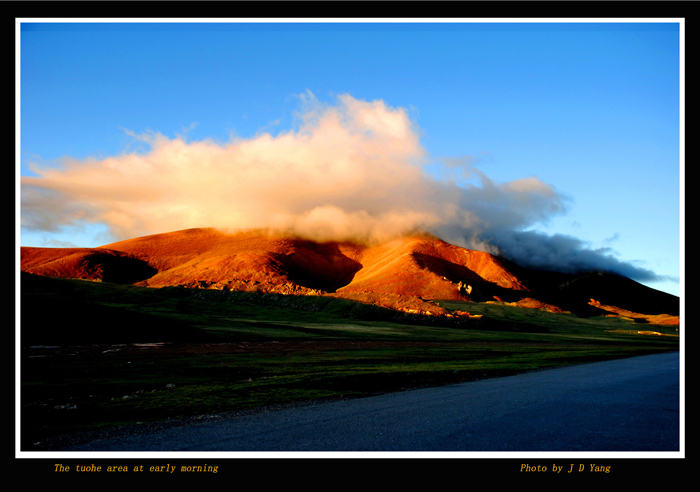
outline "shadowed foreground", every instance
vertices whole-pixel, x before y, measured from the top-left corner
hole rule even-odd
[[[674,352],[595,363],[447,386],[309,406],[232,418],[214,417],[195,424],[146,433],[138,432],[106,440],[99,440],[66,449],[74,451],[680,451],[680,383],[679,352]]]

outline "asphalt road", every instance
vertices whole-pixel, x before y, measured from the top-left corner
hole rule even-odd
[[[301,407],[232,418],[206,420],[183,426],[90,442],[67,449],[76,451],[505,451],[678,451],[680,443],[680,365],[678,352],[581,365],[467,383]]]

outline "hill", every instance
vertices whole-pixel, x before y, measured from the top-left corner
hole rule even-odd
[[[414,234],[381,244],[361,244],[346,242],[315,242],[302,238],[271,234],[256,230],[225,232],[214,229],[188,229],[126,240],[94,248],[21,248],[21,271],[37,275],[131,284],[149,287],[182,287],[304,295],[333,295],[401,310],[429,314],[449,314],[432,301],[439,300],[506,303],[556,312],[572,312],[581,316],[603,315],[628,317],[641,322],[657,322],[663,314],[663,323],[678,324],[679,298],[646,287],[630,279],[603,272],[588,272],[578,275],[528,270],[491,254],[458,247],[429,234]]]

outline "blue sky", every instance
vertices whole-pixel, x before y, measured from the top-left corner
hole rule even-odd
[[[412,146],[414,135],[420,140],[409,156],[374,151],[372,168],[363,168],[363,176],[372,176],[383,160],[421,160],[422,177],[436,182],[420,198],[443,194],[456,197],[451,204],[463,214],[458,229],[473,242],[482,241],[521,258],[537,256],[529,246],[538,239],[551,257],[563,251],[578,253],[582,261],[597,256],[637,275],[641,283],[679,295],[681,268],[681,50],[679,22],[416,22],[144,23],[33,23],[29,19],[21,24],[20,108],[21,142],[18,163],[23,183],[21,244],[25,246],[98,246],[132,232],[166,232],[152,224],[127,225],[126,195],[120,196],[118,212],[104,198],[77,194],[70,178],[96,187],[132,183],[123,174],[127,164],[144,168],[181,143],[179,156],[192,155],[206,141],[207,163],[229,162],[230,158],[216,157],[232,142],[247,142],[245,149],[261,149],[264,134],[281,150],[285,134],[295,136],[294,153],[301,153],[302,135],[336,127],[304,125],[312,116],[323,122],[334,111],[356,126],[390,117],[392,126],[373,126],[366,131],[390,140],[363,141],[368,153],[374,144]],[[317,192],[318,202],[295,195],[259,220],[313,214],[314,207],[330,206],[349,221],[364,213],[373,219],[381,215],[377,187],[360,181],[344,203]],[[159,208],[139,194],[140,204],[128,204],[165,217],[164,196],[177,188],[176,178],[159,185],[159,175],[138,174],[160,192]],[[409,193],[420,185],[408,178],[391,188],[395,194]],[[47,172],[64,169],[90,168],[103,182],[88,181],[88,174]],[[190,186],[199,161],[193,156],[182,188]],[[432,211],[403,201],[390,210]],[[366,196],[374,204],[361,210],[348,202]],[[167,224],[177,225],[174,202],[169,203]],[[238,209],[254,205],[233,198]],[[297,170],[287,178],[289,185],[302,174]],[[455,232],[451,224],[442,224],[436,229]],[[106,169],[122,173],[112,181]],[[405,140],[394,139],[399,127]],[[354,142],[343,132],[342,142]],[[27,193],[25,185],[41,192]]]

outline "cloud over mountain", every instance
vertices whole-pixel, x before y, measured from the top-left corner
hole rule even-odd
[[[282,230],[316,240],[382,241],[414,230],[427,230],[459,246],[501,254],[527,266],[563,269],[611,269],[636,279],[652,279],[655,273],[617,260],[608,250],[589,250],[584,242],[570,236],[550,236],[526,230],[566,211],[566,198],[549,185],[532,176],[503,183],[491,180],[468,159],[453,159],[436,162],[420,144],[420,131],[404,109],[391,107],[382,101],[363,101],[343,94],[332,104],[322,104],[308,92],[296,127],[275,135],[265,133],[220,143],[209,140],[193,141],[156,134],[134,136],[147,145],[147,150],[98,159],[65,159],[57,166],[31,168],[38,176],[22,177],[22,228],[51,231],[93,223],[105,224],[115,240],[194,227],[211,227],[225,229],[268,228]],[[459,183],[430,171],[437,165],[468,179]]]

